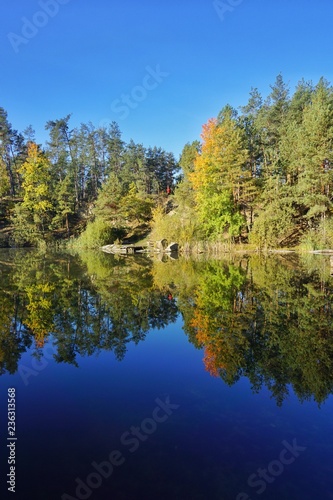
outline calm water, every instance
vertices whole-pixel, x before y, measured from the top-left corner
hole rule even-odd
[[[321,256],[234,257],[224,261],[158,260],[119,258],[102,254],[85,254],[80,258],[62,254],[46,255],[33,251],[2,251],[0,255],[1,297],[0,327],[1,497],[22,500],[85,499],[108,500],[252,500],[256,499],[297,500],[333,499],[333,399],[333,285],[328,258]],[[6,483],[8,470],[7,393],[9,386],[16,389],[16,432],[15,453],[16,495],[8,492]]]

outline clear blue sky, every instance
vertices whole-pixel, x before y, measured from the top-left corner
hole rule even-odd
[[[131,138],[146,145],[160,146],[178,156],[185,143],[199,138],[202,124],[217,113],[227,102],[236,107],[246,104],[251,86],[258,87],[264,96],[268,94],[277,74],[281,72],[293,91],[296,82],[303,77],[317,82],[322,75],[333,82],[333,4],[332,0],[219,0],[229,10],[219,16],[211,0],[76,0],[48,0],[25,0],[17,0],[3,3],[1,9],[0,32],[1,42],[0,105],[6,109],[12,126],[20,131],[30,124],[35,128],[37,141],[42,143],[48,138],[44,127],[47,120],[60,118],[72,112],[71,126],[76,127],[82,122],[92,121],[96,125],[114,120],[118,122],[126,142]],[[162,73],[158,78],[148,75],[159,66]],[[132,93],[129,104],[120,102]]]

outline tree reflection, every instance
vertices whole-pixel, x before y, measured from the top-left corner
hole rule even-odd
[[[148,331],[152,328],[159,329],[176,320],[178,311],[175,300],[170,300],[165,293],[154,287],[151,271],[151,261],[147,259],[118,259],[102,254],[86,254],[79,260],[69,255],[47,255],[36,252],[18,252],[14,258],[0,263],[1,269],[5,278],[1,293],[2,297],[0,343],[0,364],[2,372],[15,373],[21,353],[34,344],[36,358],[41,356],[41,348],[51,335],[57,351],[55,355],[56,361],[77,365],[76,356],[89,356],[104,350],[113,351],[118,361],[123,358],[130,342],[137,343],[144,340]]]
[[[250,380],[254,391],[259,392],[265,385],[279,405],[288,396],[291,386],[301,401],[312,398],[321,404],[333,390],[333,289],[329,260],[323,257],[270,256],[232,257],[227,260],[192,260],[183,258],[173,261],[152,260],[142,256],[138,258],[117,257],[100,253],[86,253],[79,258],[66,254],[47,255],[34,251],[9,252],[3,251],[0,261],[0,270],[2,279],[0,323],[0,373],[16,373],[21,354],[32,347],[35,356],[42,357],[44,343],[52,340],[55,346],[54,358],[57,362],[78,365],[78,356],[89,356],[102,351],[112,351],[118,360],[124,359],[129,344],[143,342],[149,330],[163,328],[175,320],[180,312],[183,318],[184,329],[191,343],[204,350],[204,366],[211,375],[220,377],[231,386],[244,376]]]
[[[186,329],[193,342],[193,328],[195,332],[195,344],[204,348],[204,363],[207,370],[212,376],[219,376],[231,386],[242,376],[248,377],[254,390],[259,391],[265,384],[279,405],[289,393],[290,384],[301,401],[313,397],[318,403],[322,403],[333,390],[333,329],[332,316],[333,312],[332,279],[329,275],[329,265],[327,261],[326,272],[310,269],[300,263],[296,264],[288,260],[283,261],[278,257],[263,258],[254,257],[228,265],[222,262],[212,262],[203,264],[196,283],[191,321],[187,321]]]

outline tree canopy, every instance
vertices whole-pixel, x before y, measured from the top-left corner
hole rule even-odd
[[[238,109],[227,104],[203,126],[201,138],[185,145],[178,162],[173,154],[156,146],[146,147],[131,140],[126,144],[117,123],[113,122],[107,127],[95,127],[90,121],[75,128],[70,127],[71,115],[48,121],[45,127],[50,136],[44,148],[38,145],[31,125],[21,135],[9,123],[6,111],[0,107],[0,226],[11,222],[14,227],[12,241],[16,244],[30,244],[81,234],[86,227],[94,236],[99,233],[110,239],[131,234],[139,227],[143,236],[151,229],[156,237],[165,237],[168,233],[183,245],[199,241],[249,243],[259,248],[301,246],[311,249],[333,247],[333,87],[322,77],[316,85],[301,79],[293,94],[280,73],[265,100],[257,88],[251,88],[248,103]]]

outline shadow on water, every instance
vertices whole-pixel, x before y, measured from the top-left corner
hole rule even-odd
[[[35,357],[42,358],[45,343],[53,342],[55,349],[54,357],[57,362],[77,365],[79,356],[90,356],[103,350],[112,351],[118,360],[124,359],[128,344],[143,342],[150,328],[162,329],[182,315],[184,330],[190,342],[204,350],[204,366],[212,376],[220,378],[231,386],[242,377],[248,377],[255,392],[266,386],[280,406],[288,394],[291,386],[301,401],[309,399],[322,403],[333,391],[333,279],[330,275],[329,259],[322,256],[234,256],[224,260],[192,260],[183,258],[164,261],[143,256],[126,258],[98,253],[87,253],[77,257],[67,254],[45,254],[34,251],[4,251],[0,254],[1,292],[0,335],[0,373],[16,373],[21,355],[31,347]]]

